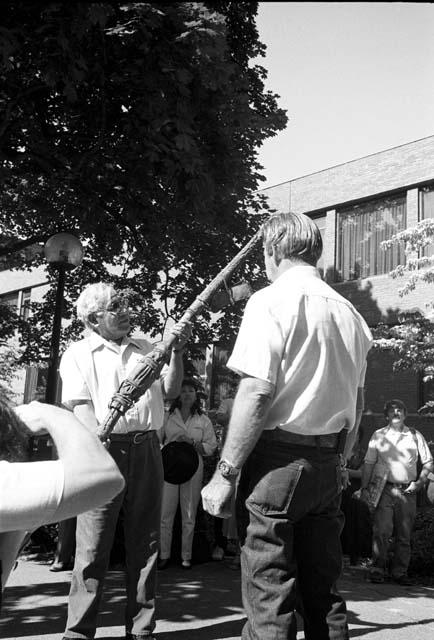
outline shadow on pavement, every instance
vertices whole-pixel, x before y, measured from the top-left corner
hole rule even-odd
[[[242,614],[240,578],[240,573],[230,570],[221,563],[208,563],[204,565],[197,565],[187,572],[175,566],[160,572],[158,578],[158,592],[161,596],[157,601],[157,620],[172,622],[187,622],[191,619],[209,620]]]
[[[371,634],[374,632],[380,632],[383,630],[386,632],[408,628],[409,639],[414,631],[412,631],[412,627],[417,626],[417,627],[422,626],[425,624],[431,624],[434,622],[434,618],[419,619],[408,622],[403,622],[402,619],[399,623],[391,624],[390,622],[383,624],[365,620],[362,619],[358,616],[350,611],[348,611],[348,620],[351,630],[350,634],[352,639],[362,637],[367,634]],[[357,625],[357,627],[363,626],[365,628],[356,628],[352,625]]]
[[[195,629],[175,630],[172,632],[168,632],[158,633],[158,640],[204,640],[205,637],[208,640],[222,640],[232,638],[240,638],[242,629],[245,623],[245,619],[233,621],[217,623],[212,625]]]
[[[157,618],[160,628],[158,636],[162,640],[169,640],[175,637],[197,639],[205,637],[209,640],[239,636],[243,623],[240,589],[240,575],[219,563],[210,563],[206,565],[195,565],[188,573],[175,565],[158,574],[157,609]],[[11,586],[5,591],[0,624],[0,638],[11,638],[42,637],[49,634],[62,634],[65,626],[70,573],[67,572],[56,582],[40,582],[26,586]],[[124,621],[125,592],[123,571],[112,571],[107,574],[102,604],[98,618],[98,628],[122,626]],[[178,625],[185,625],[191,628],[180,629]],[[166,628],[173,624],[173,632]]]

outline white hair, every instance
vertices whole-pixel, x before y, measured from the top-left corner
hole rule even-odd
[[[76,302],[76,309],[78,318],[81,320],[86,327],[90,327],[89,320],[88,322],[89,315],[105,307],[115,290],[113,284],[101,282],[88,285],[84,288]]]

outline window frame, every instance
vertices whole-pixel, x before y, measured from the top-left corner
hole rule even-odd
[[[398,245],[392,249],[393,253],[381,259],[382,255],[381,242],[388,239],[400,231],[404,230],[407,226],[407,195],[406,190],[391,194],[385,194],[336,208],[336,235],[335,268],[336,282],[349,282],[362,279],[385,275],[399,264],[403,263],[405,256],[404,248]],[[351,216],[356,217],[357,212],[369,214],[374,214],[383,209],[391,210],[393,206],[403,207],[404,224],[389,235],[386,230],[385,237],[379,239],[377,247],[373,241],[371,246],[367,244],[371,263],[368,261],[368,267],[358,263],[356,259],[357,253],[357,238],[355,233],[353,238],[349,232],[350,246],[348,264],[348,276],[345,272],[345,261],[343,257],[342,248],[347,245],[343,240],[344,231],[342,222]],[[363,222],[367,227],[377,223],[374,219],[373,223],[369,218]],[[385,220],[384,224],[390,224]]]

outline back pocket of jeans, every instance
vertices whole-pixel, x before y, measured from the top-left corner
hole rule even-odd
[[[257,482],[254,487],[252,492],[245,502],[247,506],[264,514],[272,516],[287,515],[304,466],[298,462],[294,462],[284,467],[274,469],[263,475]]]

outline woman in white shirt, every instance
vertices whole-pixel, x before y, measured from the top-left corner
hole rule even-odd
[[[183,484],[177,485],[166,482],[164,484],[161,527],[160,555],[159,568],[163,569],[168,565],[171,549],[173,526],[178,504],[180,504],[182,520],[182,567],[188,570],[191,566],[192,548],[196,515],[202,486],[203,472],[203,456],[211,455],[217,449],[217,441],[211,421],[202,411],[197,394],[197,386],[195,380],[187,379],[183,381],[180,395],[173,403],[170,409],[162,431],[162,440],[164,445],[176,441],[187,442],[193,445],[198,454],[199,462],[197,470],[191,479]]]

